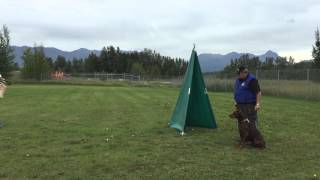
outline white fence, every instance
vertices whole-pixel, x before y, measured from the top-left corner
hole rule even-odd
[[[299,98],[314,100],[320,100],[320,69],[292,69],[280,70],[275,69],[271,70],[256,70],[250,71],[258,78],[263,94],[277,96],[281,96]],[[184,78],[183,76],[177,77],[152,77],[136,75],[125,73],[118,74],[114,73],[85,73],[81,74],[64,74],[63,80],[77,81],[78,80],[82,81],[84,80],[113,81],[158,81],[172,84],[173,85],[180,86]],[[234,87],[234,80],[238,77],[235,73],[224,74],[220,73],[212,74],[205,74],[204,77],[208,91],[213,91],[232,92]],[[51,76],[45,76],[49,78]],[[44,80],[48,78],[42,79]]]
[[[92,74],[86,73],[82,73],[80,74],[66,74],[64,75],[64,79],[71,79],[78,78],[87,79],[104,80],[117,80],[121,81],[124,80],[135,81],[139,81],[141,80],[141,76],[139,75],[135,75],[127,73],[118,74],[114,73],[90,73]]]

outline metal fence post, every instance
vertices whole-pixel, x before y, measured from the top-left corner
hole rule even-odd
[[[277,73],[278,79],[277,77],[278,81],[278,92],[277,93],[279,97],[280,95],[280,72],[279,68]]]

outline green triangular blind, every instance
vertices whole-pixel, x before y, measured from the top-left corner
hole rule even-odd
[[[203,78],[197,54],[195,50],[193,50],[190,59],[189,64],[185,76],[175,108],[171,118],[170,127],[177,129],[179,131],[183,132],[186,126],[193,126],[211,128],[215,128],[217,127],[207,92]]]

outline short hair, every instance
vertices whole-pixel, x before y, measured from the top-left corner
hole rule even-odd
[[[241,74],[239,73],[247,69],[248,70],[247,66],[241,65],[237,68],[237,74]]]

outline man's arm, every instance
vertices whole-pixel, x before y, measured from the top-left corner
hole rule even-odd
[[[261,94],[260,86],[258,80],[252,80],[249,85],[249,86],[252,92],[253,91],[256,95],[256,102],[255,109],[256,111],[260,110],[261,102],[261,98],[262,92]]]
[[[255,106],[255,110],[257,111],[260,110],[261,100],[261,96],[262,94],[260,90],[256,95],[256,99],[257,101]]]

